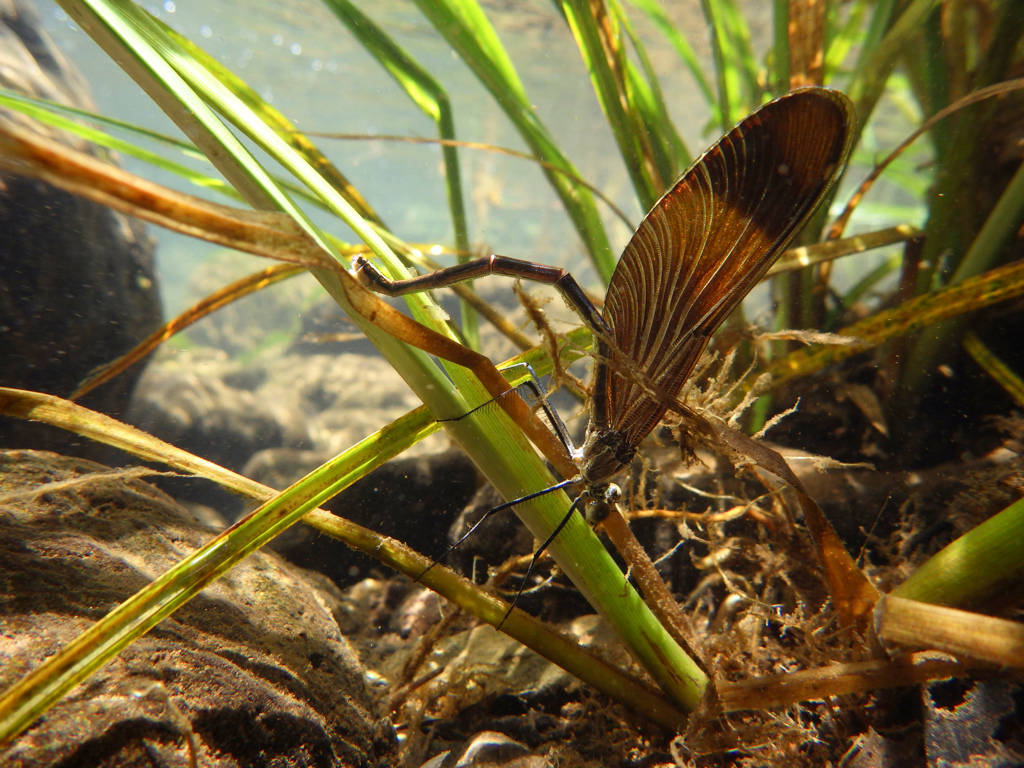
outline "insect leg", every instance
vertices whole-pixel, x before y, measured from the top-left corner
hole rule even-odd
[[[564,448],[570,456],[575,454],[576,448],[564,422],[547,400],[540,383],[539,378],[530,363],[522,362],[504,369],[506,372],[519,367],[525,367],[531,377],[517,386],[517,390],[524,388],[530,391],[532,398],[543,411],[547,418],[548,424],[558,437]]]
[[[391,280],[361,255],[353,259],[354,275],[368,289],[391,297],[431,290],[490,275],[500,275],[552,285],[560,292],[572,308],[592,331],[601,336],[608,334],[608,328],[600,313],[569,272],[563,269],[498,255],[491,255],[459,264],[406,280]]]
[[[578,482],[575,478],[561,482],[549,487],[491,508],[464,534],[454,543],[438,558],[431,563],[420,575],[417,580],[421,578],[436,564],[445,558],[470,536],[489,518],[496,513],[547,494],[570,486]],[[555,531],[561,530],[565,523],[564,519]]]
[[[498,396],[478,405],[458,416],[447,418],[437,419],[438,423],[451,422],[456,422],[472,414],[481,409],[491,405],[512,392],[524,389],[528,390],[532,399],[545,414],[548,421],[548,425],[557,436],[563,447],[570,456],[576,451],[575,446],[564,422],[548,402],[540,383],[539,378],[531,365],[525,362],[521,362],[502,369],[502,373],[506,374],[516,368],[524,367],[528,371],[530,378]]]
[[[577,510],[585,494],[581,494],[574,500],[566,514],[548,537],[534,553],[529,564],[518,591],[501,623],[497,624],[497,629],[500,629],[505,620],[506,620],[517,603],[523,592],[530,576],[539,558],[551,543],[562,530]]]

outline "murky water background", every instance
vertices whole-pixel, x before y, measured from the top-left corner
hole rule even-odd
[[[246,3],[233,0],[167,2],[143,4],[232,69],[302,129],[325,132],[436,137],[433,123],[415,108],[404,92],[321,3],[310,0]],[[641,216],[572,37],[549,3],[515,3],[514,11],[498,9],[491,15],[542,118],[583,173],[616,199],[637,222]],[[580,269],[583,251],[540,170],[525,161],[470,149],[461,155],[473,242],[502,253]],[[373,204],[396,233],[408,241],[452,242],[438,147],[380,141],[318,141],[322,148]],[[366,9],[447,89],[454,107],[459,138],[521,149],[526,148],[483,87],[410,3],[385,0]],[[97,103],[102,112],[180,136],[166,118],[54,3],[39,1],[38,6],[48,30],[89,79]],[[160,233],[159,261],[169,312],[183,307],[183,282],[212,248],[185,238]],[[689,98],[690,80],[667,47],[657,53],[668,101],[674,108],[678,126],[696,148],[708,113],[699,99]],[[129,169],[189,191],[178,181],[126,159]],[[629,234],[624,225],[612,224],[614,245],[621,248]]]
[[[433,125],[332,14],[317,0],[269,0],[253,3],[230,0],[169,0],[142,4],[223,62],[304,130],[375,135],[437,136]],[[599,186],[637,222],[642,215],[569,30],[550,3],[535,1],[488,3],[488,14],[503,39],[540,116],[585,177]],[[542,172],[529,162],[479,150],[466,150],[461,157],[470,226],[470,241],[486,250],[570,268],[583,284],[597,286],[577,237]],[[438,147],[382,141],[323,141],[318,144],[361,191],[400,237],[413,242],[452,242]],[[519,149],[525,146],[496,104],[410,1],[384,0],[364,5],[364,9],[443,84],[453,102],[458,138]],[[36,0],[46,28],[89,79],[100,111],[178,136],[178,130],[52,1]],[[708,111],[673,49],[637,15],[637,20],[677,127],[694,155],[718,135],[708,132]],[[201,242],[160,231],[158,256],[167,314],[177,312],[197,297],[185,295],[188,278],[216,249]],[[710,58],[698,2],[665,4],[705,61]],[[749,16],[759,51],[769,44],[770,8],[753,2]],[[127,168],[157,181],[196,193],[177,179],[125,158]],[[614,249],[623,247],[631,232],[617,219],[603,210]],[[319,222],[345,238],[346,228],[321,216]],[[872,267],[862,262],[852,270],[862,276]],[[262,265],[253,257],[253,271]]]

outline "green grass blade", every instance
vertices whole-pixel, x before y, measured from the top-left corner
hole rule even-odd
[[[891,339],[909,335],[928,325],[944,321],[1024,294],[1024,262],[1014,262],[939,290],[907,301],[891,309],[884,310],[839,330],[837,334],[859,339],[871,346],[877,346]],[[799,349],[772,363],[768,369],[774,387],[780,386],[796,377],[808,375],[863,351],[863,347],[853,346],[833,346]]]
[[[220,177],[212,176],[168,159],[165,155],[146,149],[140,145],[97,129],[90,124],[67,118],[73,117],[102,125],[170,148],[187,158],[209,162],[205,156],[192,144],[149,129],[87,111],[70,107],[34,97],[30,97],[0,88],[0,105],[19,111],[41,122],[82,138],[94,144],[134,158],[177,176],[200,188],[218,193],[236,201],[241,200],[241,195]],[[312,195],[308,190],[285,179],[275,178],[276,183],[291,195],[325,210],[330,210],[321,199]]]
[[[268,104],[246,83],[195,44],[155,17],[149,16],[150,22],[158,27],[167,39],[172,40],[181,53],[180,59],[193,61],[214,78],[225,88],[259,120],[260,124],[274,131],[281,140],[305,158],[307,162],[318,170],[323,178],[353,207],[360,217],[382,226],[382,220],[365,199],[347,179],[296,126],[275,108]]]
[[[422,112],[435,122],[440,139],[454,141],[456,137],[453,112],[446,92],[429,72],[414,60],[401,48],[375,23],[348,0],[323,0],[328,7],[398,83]],[[456,248],[461,253],[460,260],[465,261],[471,257],[458,151],[456,147],[449,144],[442,144],[441,149],[445,167],[445,180]],[[470,347],[479,350],[478,325],[476,315],[466,303],[462,302],[462,331]]]
[[[939,0],[913,0],[890,24],[887,12],[890,2],[878,3],[869,30],[869,41],[864,43],[861,56],[856,66],[847,93],[853,101],[861,127],[866,123],[885,87],[886,82],[897,60],[911,43],[912,39],[920,30],[928,17],[938,5]],[[877,44],[870,43],[877,38]]]
[[[199,187],[214,191],[236,200],[241,199],[240,195],[222,179],[198,171],[168,159],[159,153],[147,150],[136,144],[113,136],[105,132],[67,117],[51,109],[51,104],[19,95],[5,89],[0,89],[0,105],[23,113],[45,124],[73,134],[96,145],[148,163],[159,169],[172,173]],[[202,157],[194,147],[184,142],[173,142],[169,138],[147,131],[149,138],[155,138],[164,143],[172,144],[189,156]],[[117,121],[106,121],[110,124],[128,130],[136,130],[143,136],[142,130]],[[75,109],[76,116],[96,120],[94,115]]]
[[[991,268],[1003,253],[1006,247],[1016,236],[1024,220],[1024,166],[1018,168],[1012,179],[1005,189],[966,253],[950,281],[956,283],[979,274]]]
[[[456,51],[494,97],[533,152],[540,158],[575,175],[579,175],[537,116],[516,72],[496,33],[477,3],[472,0],[417,0],[417,7]],[[544,168],[545,174],[558,194],[602,280],[607,283],[617,264],[591,193],[559,173]]]
[[[570,523],[550,548],[551,553],[588,599],[622,632],[629,645],[660,684],[678,700],[692,705],[703,689],[704,678],[656,620],[632,589],[625,587],[619,569],[581,517]],[[445,426],[506,498],[514,498],[552,484],[550,475],[521,433],[502,412],[483,409]],[[171,58],[179,72],[190,77],[188,82],[285,167],[318,194],[381,256],[389,270],[400,276],[405,272],[371,227],[359,217],[294,149],[280,140],[275,132],[265,130],[237,99],[191,59],[173,52]],[[353,317],[434,413],[449,416],[465,414],[469,409],[466,401],[477,404],[488,398],[478,381],[460,366],[446,365],[448,375],[458,388],[456,392],[421,355],[390,338],[381,339],[382,333],[359,316]],[[517,509],[527,526],[540,538],[560,522],[568,505],[564,495],[552,494]],[[424,296],[410,296],[410,308],[427,323],[436,322],[431,300]],[[317,275],[344,308],[349,300],[335,274]]]
[[[749,112],[752,107],[760,103],[762,88],[758,85],[757,66],[753,54],[749,30],[743,15],[733,0],[701,0],[701,6],[709,28],[719,92],[719,107],[724,119],[721,129],[724,133]]]
[[[627,98],[637,116],[639,125],[644,126],[646,137],[644,142],[652,165],[656,172],[654,178],[661,193],[667,190],[689,164],[689,155],[668,114],[657,82],[648,79],[628,60],[626,66],[627,84],[626,88]]]
[[[790,38],[789,23],[789,0],[773,0],[773,33],[772,64],[770,80],[775,93],[784,93],[790,88],[791,72]]]
[[[595,18],[592,5],[584,0],[561,0],[560,7],[573,34],[592,81],[594,89],[622,156],[643,210],[648,210],[655,203],[664,187],[663,180],[655,177],[643,139],[644,135],[638,114],[628,102],[626,94],[626,59],[620,26],[604,4],[597,6],[605,15],[600,19]]]
[[[717,90],[716,111],[721,117],[720,131],[724,134],[733,123],[732,116],[734,112],[733,103],[737,97],[738,84],[732,76],[723,41],[723,35],[720,31],[715,20],[715,4],[709,0],[701,0],[701,5],[709,31],[709,40],[711,45]]]
[[[962,343],[963,348],[994,382],[1000,386],[1014,401],[1018,407],[1024,407],[1024,380],[983,342],[974,331],[968,331],[964,336]]]
[[[950,281],[951,286],[960,284],[986,271],[1004,255],[1006,247],[1016,236],[1024,222],[1024,166],[1019,167],[964,256]],[[964,322],[958,319],[940,324],[934,328],[932,333],[922,336],[912,350],[906,363],[902,382],[905,389],[910,392],[919,392],[936,364],[937,360],[944,359],[950,347],[966,328]]]
[[[893,596],[960,608],[969,608],[987,603],[1009,589],[1018,589],[1024,570],[1024,500],[1019,500],[959,538],[932,557],[903,583],[891,592]]]
[[[36,96],[30,96],[0,87],[0,93],[4,96],[6,106],[28,113],[46,123],[48,113],[70,117],[120,130],[140,138],[144,138],[171,148],[191,159],[207,162],[206,158],[190,143],[176,139],[156,131],[83,109],[66,105]],[[85,124],[72,121],[61,126],[66,130],[74,130],[74,126],[89,127]]]
[[[863,40],[862,29],[869,7],[868,0],[858,0],[847,6],[847,18],[836,27],[829,27],[835,31],[827,38],[825,58],[825,78],[828,83],[842,66],[852,51],[861,45]]]
[[[629,0],[629,2],[643,12],[666,38],[676,52],[695,81],[708,106],[712,111],[712,118],[715,124],[722,125],[725,121],[714,93],[692,47],[689,42],[672,23],[657,0]],[[690,156],[688,151],[683,162],[684,167],[690,164]]]
[[[655,70],[642,39],[619,0],[612,0],[609,4],[610,12],[615,15],[629,39],[640,65],[639,70],[630,59],[626,59],[627,98],[639,115],[639,125],[652,135],[650,143],[654,161],[664,182],[663,190],[669,187],[691,162],[691,156],[673,123]]]

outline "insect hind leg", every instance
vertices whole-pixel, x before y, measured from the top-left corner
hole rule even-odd
[[[530,377],[498,396],[487,401],[456,417],[442,419],[438,419],[439,423],[458,421],[476,412],[497,402],[500,398],[505,397],[514,392],[519,392],[521,397],[529,403],[535,403],[545,414],[547,424],[556,435],[568,455],[573,456],[577,451],[565,423],[549,403],[541,385],[540,380],[532,366],[528,363],[522,361],[501,370],[509,378],[507,374],[517,368],[525,368]],[[529,397],[522,396],[524,390],[529,393]]]
[[[517,505],[540,497],[547,494],[567,487],[575,483],[575,479],[569,479],[541,490],[496,506],[490,509],[476,522],[454,543],[425,569],[416,579],[418,581],[438,563],[446,558],[468,538],[487,520],[493,515],[504,510],[509,509]],[[557,530],[561,530],[565,523],[564,520],[559,526]]]
[[[534,568],[543,553],[562,530],[579,508],[584,497],[583,493],[573,501],[565,515],[549,536],[534,552],[518,590],[501,622],[495,627],[500,630],[505,621],[506,621],[522,595]]]

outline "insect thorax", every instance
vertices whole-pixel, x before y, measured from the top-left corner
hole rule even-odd
[[[586,438],[581,450],[580,467],[580,477],[588,488],[605,486],[606,481],[630,464],[637,448],[627,443],[625,435],[617,430],[595,428],[592,423],[588,428]]]

